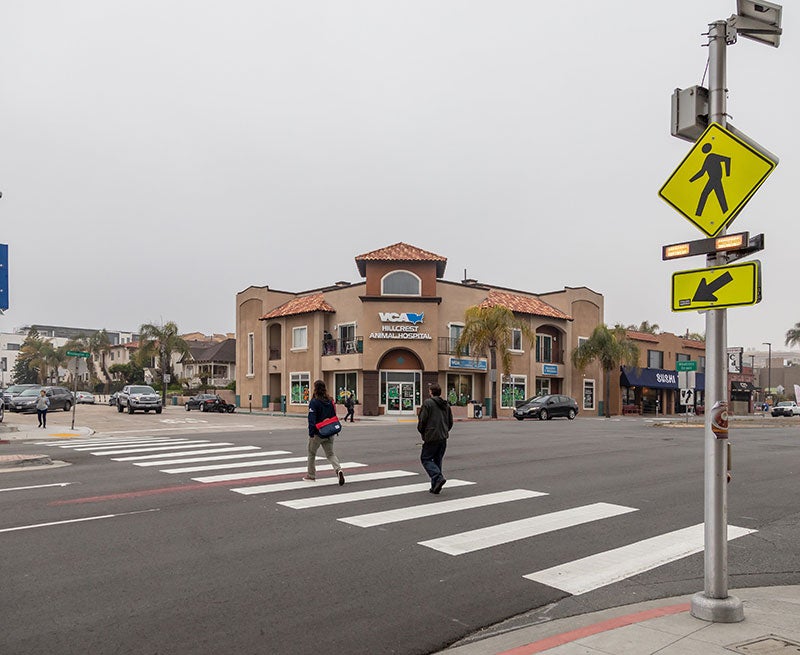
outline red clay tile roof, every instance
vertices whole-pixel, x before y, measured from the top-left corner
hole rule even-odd
[[[437,266],[437,278],[441,278],[444,274],[447,258],[402,242],[401,242],[367,253],[360,255],[355,258],[359,271],[362,276],[366,276],[366,261],[423,261],[436,262]]]
[[[535,298],[497,291],[492,290],[483,302],[478,305],[481,307],[488,307],[503,306],[515,312],[534,315],[568,320],[572,320],[572,317],[544,302]]]
[[[328,312],[335,312],[335,309],[325,301],[322,294],[317,294],[309,296],[302,296],[291,300],[273,309],[260,318],[263,320],[315,312],[319,311]]]
[[[650,333],[641,332],[632,330],[626,330],[626,336],[632,340],[650,342],[654,343],[658,343],[659,341],[658,337]]]
[[[697,349],[705,351],[706,346],[705,341],[694,340],[690,339],[682,339],[682,344],[684,348],[690,348]]]

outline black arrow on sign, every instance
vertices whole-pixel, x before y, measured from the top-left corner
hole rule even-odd
[[[726,272],[710,283],[707,283],[705,278],[702,279],[693,298],[693,302],[713,302],[718,300],[714,294],[721,288],[734,280],[729,271]]]

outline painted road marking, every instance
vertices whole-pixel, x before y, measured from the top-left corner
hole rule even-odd
[[[26,486],[10,488],[4,488],[0,489],[0,492],[18,491],[25,490],[30,490],[42,488],[53,487],[64,487],[75,483],[71,482],[64,483],[55,483],[39,485],[31,486]]]
[[[192,480],[205,483],[222,482],[248,479],[253,478],[270,477],[306,473],[308,467],[294,467],[290,468],[261,470],[239,473],[233,473],[193,478]],[[344,462],[340,464],[343,469],[362,467],[366,467],[366,464],[351,462]],[[315,470],[333,470],[332,465],[328,465],[317,466]]]
[[[92,452],[91,455],[114,455],[140,453],[159,451],[175,450],[187,448],[197,448],[201,444],[211,445],[211,442],[207,441],[188,442],[183,444],[177,444],[165,446],[153,446],[141,448],[106,451]],[[215,445],[226,446],[234,445],[229,442],[220,442]]]
[[[547,495],[541,492],[519,489],[500,492],[440,502],[435,502],[403,508],[360,515],[337,519],[343,522],[362,527],[370,527],[458,511]]]
[[[230,448],[222,448],[217,450],[193,451],[209,453],[248,450],[257,452],[239,452],[232,454],[219,454],[200,457],[190,457],[178,459],[164,460],[136,461],[130,462],[136,466],[143,467],[160,466],[178,464],[198,463],[199,462],[225,460],[268,456],[267,452],[261,450],[256,447],[232,447]],[[112,461],[123,461],[128,460],[128,458],[112,458]],[[172,452],[171,456],[175,456]]]
[[[325,496],[321,496],[285,501],[280,501],[276,503],[295,509],[304,509],[385,497],[429,491],[431,486],[429,482],[417,484],[389,487],[360,491]],[[475,482],[453,479],[448,479],[447,484],[448,488],[471,485]]]
[[[159,511],[159,509],[148,509],[122,513],[102,515],[82,518],[51,522],[6,528],[0,529],[0,533],[24,530],[61,525],[90,521],[107,519],[112,518],[136,514]]]
[[[256,485],[231,489],[231,491],[244,495],[252,495],[286,491],[293,491],[303,489],[312,489],[317,487],[338,485],[338,477],[331,477],[327,478],[319,478],[313,482],[304,480],[280,483],[272,483],[264,485]],[[391,470],[370,473],[347,475],[346,480],[348,485],[355,483],[419,475],[419,473],[400,470]]]
[[[654,537],[526,575],[523,577],[575,595],[584,593],[630,577],[704,550],[704,524],[698,524],[693,526]],[[728,526],[728,541],[756,532],[756,530],[732,526]]]
[[[265,459],[256,461],[225,463],[167,469],[160,469],[160,472],[172,474],[185,473],[190,473],[225,469],[242,468],[255,466],[307,462],[308,455],[299,457]],[[318,457],[316,461],[326,461]]]
[[[110,458],[114,461],[130,461],[135,463],[144,460],[153,460],[153,464],[147,465],[160,465],[173,463],[173,462],[164,458],[189,456],[227,451],[258,450],[258,446],[237,446],[239,447],[212,448],[193,451],[185,451],[177,453],[159,453],[148,455],[138,455],[116,458]],[[290,451],[278,450],[273,451],[261,451],[257,453],[251,453],[247,456],[264,456],[290,454]],[[181,463],[183,461],[193,461],[190,459],[176,459],[174,463]]]
[[[111,450],[115,448],[121,448],[157,445],[194,443],[198,440],[192,441],[185,439],[153,438],[155,439],[140,440],[130,443],[119,443],[113,442],[101,444],[92,444],[76,446],[72,445],[61,445],[58,447],[72,449],[76,451],[89,451],[93,450],[102,451]]]
[[[582,524],[639,510],[633,508],[604,503],[596,503],[588,505],[496,525],[421,542],[419,544],[450,555],[459,555],[487,548]]]

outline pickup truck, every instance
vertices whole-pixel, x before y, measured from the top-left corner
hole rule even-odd
[[[794,401],[781,401],[771,409],[772,416],[791,416],[800,415],[800,406]]]
[[[132,414],[136,411],[143,411],[146,413],[153,409],[158,414],[162,414],[162,405],[161,398],[151,386],[145,385],[127,385],[118,393],[117,400],[117,409],[120,413],[127,409],[128,414]]]

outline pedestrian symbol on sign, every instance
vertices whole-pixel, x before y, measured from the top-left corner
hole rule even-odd
[[[721,210],[723,214],[727,213],[728,207],[722,182],[723,178],[723,167],[725,177],[730,177],[731,158],[727,156],[711,153],[712,147],[711,143],[705,143],[702,147],[702,151],[706,156],[701,168],[689,181],[694,182],[707,175],[708,179],[701,193],[695,215],[702,216],[707,199],[711,192],[715,194]]]

